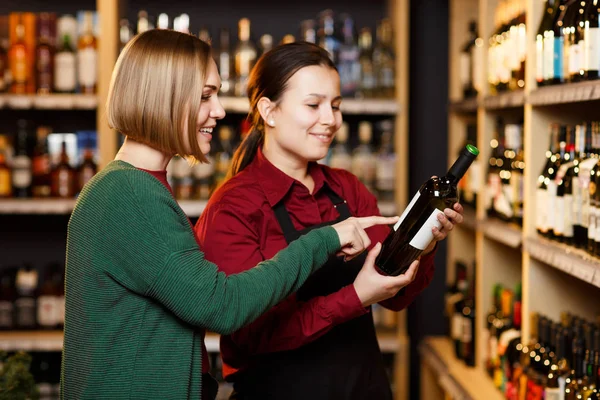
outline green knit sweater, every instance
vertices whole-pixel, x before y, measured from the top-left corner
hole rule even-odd
[[[149,174],[121,161],[113,161],[92,179],[80,195],[68,226],[66,269],[66,315],[62,373],[62,399],[197,399],[201,397],[202,346],[201,332],[205,329],[228,335],[249,323],[300,287],[309,275],[323,264],[340,246],[338,235],[331,226],[315,230],[293,243],[273,258],[246,272],[228,277],[205,259],[197,244],[189,220],[165,186]]]

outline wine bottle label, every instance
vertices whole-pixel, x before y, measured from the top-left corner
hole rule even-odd
[[[62,52],[55,55],[55,70],[54,81],[55,89],[59,91],[66,92],[74,91],[77,83],[76,64],[76,57],[74,53],[68,52]]]
[[[535,75],[537,83],[544,80],[544,56],[543,39],[543,35],[536,35],[536,70]]]
[[[586,27],[584,35],[585,39],[584,46],[585,46],[584,55],[584,70],[587,71],[589,70],[596,71],[599,69],[600,65],[600,28],[596,28]]]
[[[57,296],[55,300],[56,310],[56,323],[59,325],[64,325],[65,319],[65,299],[64,295],[60,296]]]
[[[0,196],[9,196],[11,192],[11,174],[9,170],[7,169],[1,169],[0,172]]]
[[[31,163],[31,159],[26,156],[15,156],[12,161],[13,167],[12,175],[13,179],[13,186],[17,188],[25,188],[31,185],[32,180]]]
[[[435,209],[410,242],[411,246],[420,250],[425,250],[430,244],[433,240],[433,235],[432,228],[436,227],[441,230],[441,222],[437,219],[438,215],[443,214],[443,210]]]
[[[536,224],[537,228],[543,232],[547,232],[547,209],[548,201],[547,190],[542,188],[538,188],[536,195],[536,205],[537,203],[536,212],[536,219],[537,223]]]
[[[579,73],[581,65],[581,53],[580,49],[579,44],[574,43],[569,46],[568,55],[568,71],[570,75],[580,74]]]
[[[547,214],[547,226],[548,230],[553,230],[555,226],[555,217],[557,185],[553,180],[548,183],[547,195],[548,199],[547,206],[548,213]]]
[[[16,307],[16,317],[17,327],[34,327],[36,322],[36,313],[35,309],[36,305],[34,298],[23,297],[18,299],[17,299],[15,303]]]
[[[514,25],[510,27],[507,45],[508,60],[511,71],[518,71],[520,68],[520,57],[518,33],[518,26]]]
[[[564,74],[564,65],[563,67],[564,59],[563,53],[564,43],[564,37],[560,37],[558,38],[554,38],[554,65],[553,69],[554,74],[553,78],[562,78]]]
[[[39,325],[43,327],[52,327],[56,325],[58,317],[57,314],[57,305],[55,296],[39,296],[37,302],[37,320]]]
[[[459,340],[461,339],[463,332],[462,333],[463,328],[462,321],[463,317],[461,313],[457,312],[454,312],[451,322],[451,332],[452,339]]]
[[[416,203],[420,196],[420,192],[417,192],[413,197],[408,205],[404,211],[401,215],[399,220],[394,227],[394,231],[397,231],[401,224],[404,220],[410,211]]]
[[[14,307],[12,302],[8,301],[0,301],[0,328],[5,329],[10,329],[14,328],[13,322],[14,314],[13,316],[14,311]]]
[[[463,343],[467,344],[471,343],[472,339],[472,322],[470,318],[466,317],[462,317],[462,339],[461,339]]]
[[[554,221],[553,229],[556,235],[563,235],[565,231],[565,200],[563,196],[557,196],[555,202],[555,207],[550,209],[554,216]]]
[[[573,195],[564,195],[564,202],[563,225],[563,235],[568,238],[572,238],[574,234],[573,229],[573,216],[572,212],[573,208]]]
[[[560,388],[545,388],[544,395],[544,399],[547,400],[563,400],[565,396],[561,396],[564,392],[561,391]]]
[[[77,71],[80,85],[89,87],[95,85],[97,80],[97,51],[93,48],[89,47],[80,50],[77,54],[78,62],[78,66]]]
[[[572,186],[573,190],[572,201],[571,213],[572,217],[572,224],[575,226],[582,226],[581,210],[582,200],[582,191],[581,180],[576,175],[572,180]]]

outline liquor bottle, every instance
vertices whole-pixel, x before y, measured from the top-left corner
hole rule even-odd
[[[76,54],[73,49],[71,38],[67,33],[62,38],[61,44],[56,53],[54,59],[54,91],[61,93],[73,93],[77,86],[77,76],[76,69],[77,61]]]
[[[463,46],[460,53],[460,76],[461,86],[463,94],[463,98],[468,98],[478,95],[475,86],[476,75],[475,68],[475,60],[476,42],[478,38],[477,29],[477,21],[470,21],[469,26],[469,37]]]
[[[502,187],[501,172],[505,163],[505,139],[503,129],[503,123],[500,118],[496,121],[495,134],[495,138],[490,141],[490,146],[493,148],[490,156],[487,174],[487,183],[485,205],[485,209],[489,217],[496,217],[500,216],[499,208],[509,209],[509,205],[506,205],[506,200],[502,192]]]
[[[379,24],[377,32],[377,39],[373,51],[373,64],[377,81],[377,97],[388,98],[393,98],[395,95],[395,56],[393,46],[393,33],[390,19],[385,18]]]
[[[192,168],[192,173],[194,181],[194,189],[193,198],[200,200],[207,200],[211,195],[214,185],[215,162],[213,157],[209,154],[206,154],[207,162],[197,162]]]
[[[349,132],[349,128],[347,123],[343,122],[339,129],[336,133],[335,138],[336,143],[331,151],[331,157],[329,163],[329,165],[333,168],[343,169],[351,172],[352,166],[352,159],[349,152],[347,147],[347,143]]]
[[[25,27],[21,19],[17,24],[15,30],[15,41],[10,48],[9,53],[9,60],[12,79],[11,89],[11,93],[20,94],[27,93],[27,87],[32,79],[28,67],[30,63],[27,47],[25,40]]]
[[[13,330],[15,327],[15,302],[16,298],[15,271],[11,269],[4,269],[0,274],[0,331],[5,330]]]
[[[558,170],[556,178],[556,201],[554,209],[554,236],[556,240],[572,245],[573,239],[573,180],[575,164],[575,156],[574,127],[570,125],[564,129],[566,129],[565,153],[563,157],[564,161]]]
[[[373,97],[375,93],[376,79],[373,61],[372,39],[372,35],[369,28],[362,28],[359,37],[359,53],[360,75],[360,79],[359,88],[356,96],[360,98],[366,98]]]
[[[571,366],[571,372],[565,381],[565,400],[576,400],[579,392],[583,387],[584,383],[584,372],[583,368],[584,356],[583,340],[578,334],[573,340],[573,363]]]
[[[333,11],[328,9],[321,12],[318,17],[319,21],[318,38],[318,44],[329,53],[331,59],[337,66],[338,60],[338,54],[340,43],[337,33],[335,30],[335,23]]]
[[[218,56],[219,74],[221,78],[222,85],[220,91],[224,96],[229,96],[234,94],[234,86],[233,65],[230,47],[230,34],[228,28],[222,28],[219,37],[219,49]]]
[[[14,197],[31,197],[32,171],[32,164],[29,149],[29,140],[28,123],[24,120],[17,120],[17,134],[16,139],[15,154],[12,161],[12,172],[13,194]]]
[[[255,46],[250,39],[250,20],[246,18],[241,18],[238,23],[238,34],[239,40],[235,52],[235,72],[236,76],[235,87],[235,96],[246,96],[249,75],[257,59],[257,51]]]
[[[225,180],[231,164],[234,151],[232,142],[233,140],[233,132],[229,126],[224,125],[219,128],[219,137],[221,148],[215,155],[215,188],[219,187]]]
[[[584,21],[584,59],[583,74],[585,79],[590,80],[598,79],[599,75],[600,61],[600,0],[590,0],[589,5],[586,11]]]
[[[119,49],[119,53],[120,53],[131,39],[133,36],[129,21],[126,19],[121,19],[120,21],[119,36],[120,44]]]
[[[169,18],[168,14],[164,13],[160,13],[157,20],[157,29],[161,29],[166,30],[164,29],[169,29]]]
[[[360,82],[360,76],[359,49],[355,37],[354,21],[349,15],[345,14],[341,16],[343,22],[342,31],[343,41],[339,48],[339,57],[337,66],[340,77],[341,94],[345,97],[351,97],[355,96],[357,90]]]
[[[81,192],[83,188],[93,177],[97,171],[97,167],[96,163],[94,159],[94,152],[92,148],[88,143],[84,150],[83,159],[76,172],[77,180],[77,193]]]
[[[590,171],[597,160],[592,155],[592,133],[590,124],[581,124],[576,126],[576,149],[578,156],[574,163],[573,190],[573,217],[574,245],[581,248],[585,248],[587,243],[589,220],[589,193]]]
[[[547,235],[550,239],[555,237],[555,230],[557,222],[556,217],[557,197],[557,193],[559,178],[559,171],[562,165],[568,162],[566,148],[566,126],[555,124],[553,124],[552,129],[556,129],[558,131],[556,135],[558,146],[558,152],[550,159],[554,161],[550,168],[555,172],[554,179],[549,180],[547,187],[547,225]]]
[[[173,187],[175,198],[179,200],[191,200],[193,191],[193,182],[192,171],[188,162],[184,157],[176,156],[173,161],[173,177],[174,183]]]
[[[546,73],[545,72],[545,54],[544,50],[545,36],[545,32],[549,30],[554,19],[554,15],[558,9],[559,0],[546,0],[541,21],[536,36],[536,65],[535,76],[538,86],[544,85]]]
[[[57,308],[58,304],[58,294],[59,290],[56,284],[61,284],[54,279],[55,270],[52,270],[56,267],[53,264],[52,267],[46,269],[44,277],[40,285],[37,300],[37,324],[40,328],[48,330],[55,329],[58,324],[59,312]]]
[[[149,22],[148,15],[147,11],[143,10],[139,10],[141,11],[138,11],[137,30],[137,34],[140,34],[145,32],[150,29],[149,28]],[[174,30],[178,30],[177,29],[174,25]]]
[[[366,186],[369,191],[373,192],[376,169],[376,162],[371,145],[372,135],[372,124],[366,120],[359,123],[358,131],[359,135],[359,145],[353,150],[352,157],[351,172]]]
[[[316,43],[317,40],[316,35],[317,35],[315,27],[315,20],[311,19],[301,21],[300,34],[300,38],[304,41],[311,43]]]
[[[48,150],[47,138],[51,131],[50,127],[42,126],[38,126],[36,133],[36,145],[34,149],[32,160],[32,193],[33,197],[49,197],[51,193],[51,186],[50,182],[51,166]]]
[[[462,333],[461,342],[462,358],[467,366],[474,367],[476,359],[475,340],[475,318],[476,314],[475,287],[475,268],[473,268],[471,276],[467,278],[468,286],[468,291],[463,305],[462,314]]]
[[[47,94],[51,92],[54,81],[53,61],[54,57],[54,36],[53,32],[57,17],[53,14],[44,12],[39,14],[38,19],[38,41],[35,52],[36,64],[36,73],[37,93],[42,94]]]
[[[568,335],[564,330],[559,330],[556,334],[556,340],[557,344],[554,358],[550,367],[550,371],[547,376],[547,384],[544,390],[544,398],[548,400],[560,400],[564,399],[566,380],[571,370],[569,364],[567,353],[568,347]]]
[[[15,323],[17,329],[34,329],[36,326],[36,293],[38,286],[38,272],[28,265],[18,270],[15,285],[17,293],[17,297],[15,301]]]
[[[544,84],[553,84],[562,83],[563,73],[563,68],[562,63],[564,62],[563,51],[562,20],[564,17],[564,11],[568,0],[560,0],[556,10],[553,16],[553,20],[551,25],[547,26],[544,35]]]
[[[80,14],[81,24],[81,33],[79,37],[77,57],[77,68],[79,89],[81,93],[88,94],[95,94],[97,85],[97,40],[94,34],[94,12],[85,11]]]
[[[260,49],[260,56],[261,56],[269,51],[273,48],[273,39],[272,35],[268,34],[264,34],[260,37],[259,41]]]
[[[4,23],[0,22],[0,93],[8,91],[9,87],[9,60],[8,55],[10,44],[9,46],[8,29],[8,23]]]
[[[596,160],[590,171],[590,178],[588,194],[589,194],[589,221],[588,232],[587,249],[588,253],[594,255],[596,247],[596,235],[598,231],[598,226],[600,226],[600,192],[598,189],[598,185],[600,185],[600,163]],[[596,152],[600,154],[600,131],[598,122],[592,122],[591,127],[592,133],[592,137],[595,143]]]
[[[564,32],[564,48],[563,52],[565,59],[564,63],[565,77],[565,81],[570,82],[575,82],[579,80],[581,65],[581,53],[579,45],[583,38],[580,35],[584,32],[578,28],[578,27],[585,10],[586,1],[575,1],[575,4],[569,5],[563,28]]]
[[[53,169],[51,173],[51,194],[53,197],[72,198],[75,194],[75,185],[76,187],[75,173],[74,169],[70,165],[66,147],[66,141],[63,141],[58,164]]]
[[[526,14],[526,7],[524,1],[520,1],[516,3],[516,8],[518,11],[515,21],[517,36],[516,40],[517,46],[516,52],[518,56],[518,68],[516,72],[516,76],[512,77],[516,80],[516,88],[523,89],[525,85],[525,68],[527,52]]]
[[[396,157],[394,150],[393,139],[393,123],[390,119],[381,123],[382,130],[381,141],[379,150],[377,154],[376,166],[375,187],[378,199],[382,201],[393,201],[395,197]]]
[[[415,259],[419,257],[430,244],[433,239],[432,229],[435,225],[439,229],[441,225],[437,217],[446,208],[451,208],[458,200],[457,184],[480,151],[474,146],[468,145],[448,171],[444,177],[434,177],[425,182],[411,201],[392,231],[383,242],[381,251],[374,263],[385,273],[389,275],[398,275],[404,273]]]
[[[7,162],[8,143],[7,139],[5,135],[0,135],[0,198],[4,198],[11,197],[12,193],[11,170]]]

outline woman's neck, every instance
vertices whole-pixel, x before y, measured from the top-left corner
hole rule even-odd
[[[306,161],[300,160],[296,157],[290,154],[286,154],[281,148],[276,148],[276,146],[270,145],[267,140],[262,149],[264,157],[276,167],[287,175],[305,185],[309,190],[312,193],[314,186],[314,182],[311,175],[308,172],[308,162]]]
[[[165,170],[172,156],[162,152],[147,145],[136,141],[127,137],[116,155],[115,160],[120,160],[129,163],[137,168],[155,171],[160,171]]]

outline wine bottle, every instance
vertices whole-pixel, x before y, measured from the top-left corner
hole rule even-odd
[[[382,248],[375,263],[384,273],[395,276],[405,272],[413,261],[418,258],[433,240],[432,227],[442,228],[437,216],[446,208],[452,207],[458,200],[457,184],[479,153],[478,148],[468,144],[444,177],[433,177],[423,184],[406,209],[398,222],[383,243]]]

